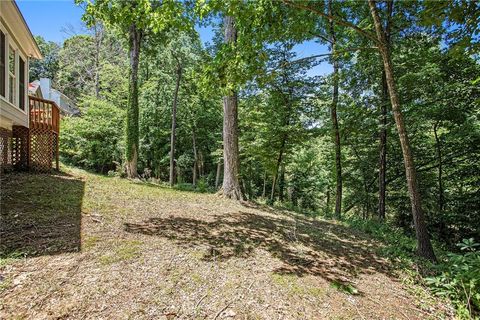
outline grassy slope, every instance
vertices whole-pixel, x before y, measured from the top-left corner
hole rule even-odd
[[[308,219],[286,211],[248,204],[241,204],[221,199],[214,195],[188,193],[130,181],[93,175],[80,170],[68,168],[60,175],[11,174],[2,180],[0,263],[0,318],[86,318],[139,319],[177,318],[302,319],[404,319],[447,318],[444,307],[432,298],[420,287],[402,282],[402,275],[387,261],[376,254],[382,246],[364,234],[333,222]]]

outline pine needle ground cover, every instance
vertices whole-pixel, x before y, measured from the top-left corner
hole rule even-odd
[[[153,185],[91,174],[77,169],[65,168],[61,173],[52,175],[9,174],[2,178],[0,265],[0,319],[241,319],[423,319],[452,318],[452,311],[448,305],[429,294],[423,287],[405,280],[405,275],[379,254],[384,245],[365,234],[332,221],[308,218],[288,211],[249,203],[240,203],[223,199],[214,195],[180,191]]]

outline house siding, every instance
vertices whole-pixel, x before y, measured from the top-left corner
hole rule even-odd
[[[29,69],[29,59],[23,47],[21,42],[17,40],[15,30],[8,25],[2,17],[0,17],[0,28],[2,32],[6,34],[6,39],[5,54],[8,63],[8,51],[11,45],[16,50],[15,63],[15,72],[16,78],[15,89],[15,104],[9,103],[9,87],[8,64],[5,69],[5,97],[0,95],[0,127],[4,128],[8,130],[12,130],[12,126],[15,125],[29,127],[28,88],[28,83],[26,80],[25,82],[23,98],[24,96],[24,110],[19,109],[19,101],[20,97],[18,81],[20,77],[20,70],[19,66],[20,56],[25,63],[23,79],[28,79]]]
[[[1,97],[0,98],[0,118],[2,118],[0,122],[0,126],[6,129],[11,130],[13,125],[19,125],[27,127],[29,126],[29,120],[28,113],[22,110],[8,102]]]

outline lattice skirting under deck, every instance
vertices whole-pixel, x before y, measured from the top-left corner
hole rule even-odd
[[[12,130],[11,147],[11,164],[18,170],[24,170],[29,169],[38,172],[48,172],[52,169],[54,161],[57,162],[58,156],[58,135],[50,129],[38,128],[34,128],[30,129],[22,126],[14,126]],[[56,162],[56,166],[58,170],[58,165]]]
[[[4,128],[0,128],[0,171],[3,172],[3,170],[8,168],[11,167],[12,163],[12,131],[8,130]]]
[[[53,162],[56,158],[57,147],[56,145],[58,140],[56,134],[50,130],[46,129],[35,128],[30,130],[30,169],[34,171],[43,172],[47,172],[51,170]]]
[[[12,143],[12,163],[15,169],[20,170],[24,170],[28,169],[28,156],[29,130],[27,127],[19,126],[13,126],[12,130],[13,134]]]

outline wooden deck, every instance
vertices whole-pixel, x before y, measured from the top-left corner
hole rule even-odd
[[[35,129],[51,130],[58,135],[59,131],[60,113],[59,108],[54,101],[47,100],[32,96],[29,96],[30,115],[30,119],[29,124],[30,130]]]
[[[29,170],[37,172],[48,172],[52,169],[54,161],[57,171],[59,168],[59,142],[60,120],[60,111],[55,102],[33,96],[29,96],[29,127],[17,126],[12,126],[12,164],[14,168],[21,170]]]

